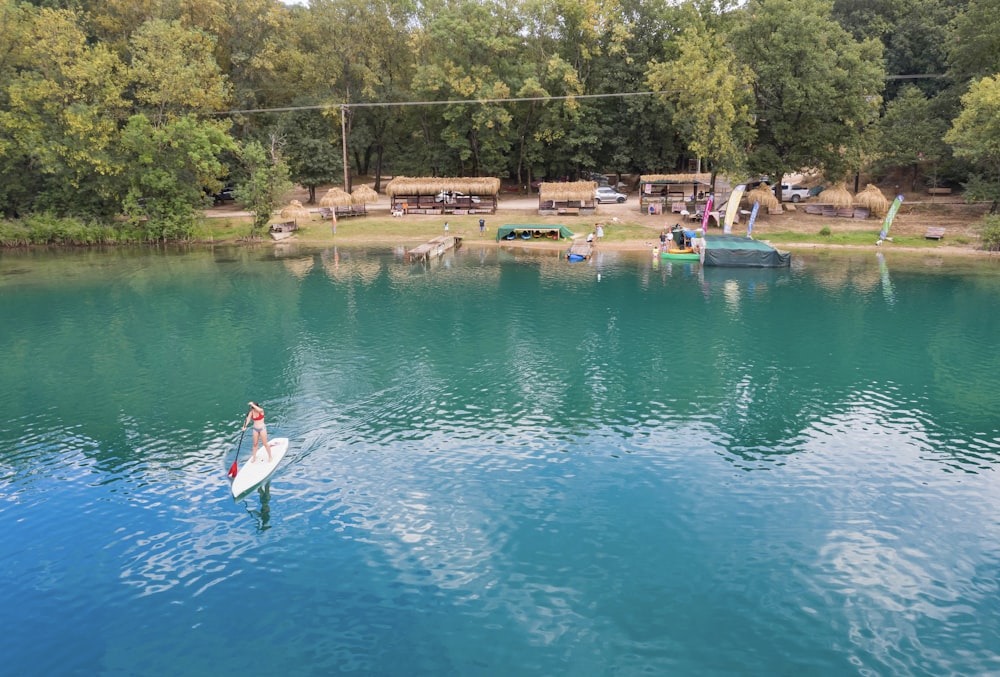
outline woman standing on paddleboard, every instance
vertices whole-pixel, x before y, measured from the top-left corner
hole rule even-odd
[[[255,462],[257,450],[260,442],[262,441],[268,455],[268,462],[272,461],[271,447],[268,441],[266,426],[264,420],[265,414],[263,409],[256,403],[252,401],[248,403],[250,408],[243,426],[244,431],[251,421],[253,422],[253,446],[251,459],[251,463]]]

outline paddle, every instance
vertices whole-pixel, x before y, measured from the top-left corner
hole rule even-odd
[[[228,475],[231,478],[236,478],[238,471],[238,458],[243,437],[244,437],[246,429],[247,428],[243,427],[239,441],[237,449],[236,456],[232,465],[229,470]]]

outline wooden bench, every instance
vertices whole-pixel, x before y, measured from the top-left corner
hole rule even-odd
[[[362,216],[367,215],[367,211],[365,205],[350,205],[346,206],[339,206],[335,207],[335,212],[338,218],[341,217]]]
[[[328,207],[321,207],[318,212],[321,220],[332,219],[333,217],[333,210]]]
[[[939,240],[943,238],[945,234],[945,228],[941,227],[929,227],[925,234],[925,239]]]
[[[926,190],[927,194],[932,195],[950,195],[952,191],[950,188],[928,188]]]

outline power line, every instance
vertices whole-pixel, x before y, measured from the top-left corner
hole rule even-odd
[[[593,99],[630,97],[669,94],[669,91],[652,91],[551,96],[471,99],[424,101],[379,102],[338,103],[283,107],[250,109],[243,109],[213,112],[213,115],[247,114],[277,112],[289,112],[307,110],[320,110],[340,108],[344,107],[351,108],[426,106],[464,104],[514,103],[523,102],[540,102],[575,99]]]
[[[322,110],[342,108],[375,108],[469,104],[486,104],[557,101],[575,99],[595,99],[661,95],[676,93],[672,90],[625,92],[616,93],[523,97],[417,101],[336,103],[267,108],[239,109],[212,112],[212,115],[227,115],[290,112],[310,110]],[[941,79],[951,77],[946,74],[905,74],[903,75],[885,75],[884,80],[904,80],[928,78],[933,79]]]

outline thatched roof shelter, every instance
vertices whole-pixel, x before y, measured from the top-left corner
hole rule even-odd
[[[500,179],[493,177],[477,177],[455,178],[442,177],[426,178],[397,177],[387,183],[384,190],[385,194],[391,198],[400,195],[434,195],[443,191],[453,191],[478,196],[497,196],[500,189]]]
[[[542,182],[539,187],[539,201],[544,202],[550,201],[557,202],[580,201],[590,201],[594,200],[597,184],[593,181],[577,181],[573,182]]]
[[[640,176],[639,183],[667,182],[680,183],[700,183],[709,184],[711,179],[711,175],[707,173],[679,173],[675,174],[662,174],[644,175]]]
[[[319,203],[321,207],[335,208],[336,207],[349,207],[352,203],[352,195],[338,187],[333,187],[322,197]]]
[[[357,205],[377,202],[379,197],[377,192],[372,188],[367,185],[361,185],[354,189],[350,194],[352,203]]]
[[[767,210],[779,208],[780,203],[770,187],[766,183],[762,183],[751,190],[746,192],[743,197],[743,202],[750,206],[755,203],[759,203],[761,208]]]
[[[299,220],[300,218],[305,219],[309,218],[310,214],[308,210],[302,204],[299,200],[291,200],[289,204],[280,210],[280,216],[285,219]]]
[[[889,208],[890,202],[878,188],[872,184],[868,184],[865,189],[857,193],[854,199],[854,205],[861,207],[866,208],[872,216],[879,217],[884,217]]]
[[[837,184],[821,192],[817,199],[818,203],[831,205],[838,209],[852,207],[854,203],[854,201],[849,191],[842,185]]]

